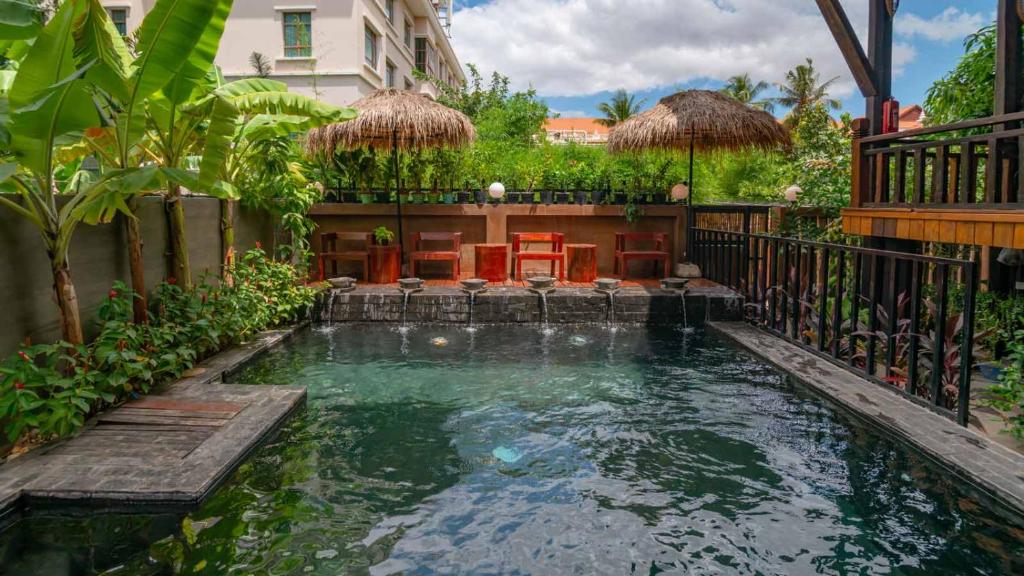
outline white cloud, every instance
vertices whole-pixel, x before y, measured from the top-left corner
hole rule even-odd
[[[577,96],[624,88],[631,91],[707,81],[723,81],[735,74],[749,73],[756,79],[779,82],[787,71],[811,56],[825,79],[839,76],[833,95],[845,98],[857,90],[845,63],[815,3],[808,0],[495,0],[456,11],[452,39],[461,62],[477,64],[483,72],[499,71],[511,78],[516,88],[535,87],[546,96]],[[982,17],[951,9],[928,21],[901,10],[899,32],[908,38],[952,35],[942,27],[951,27],[959,31],[982,21]],[[843,4],[862,39],[866,39],[867,3],[860,0],[848,0]],[[916,57],[916,49],[904,40],[895,45],[894,63],[897,74]]]
[[[961,41],[981,28],[986,23],[987,19],[982,13],[970,13],[964,12],[954,7],[950,7],[929,20],[911,13],[899,14],[895,21],[895,30],[897,34],[909,37],[920,37],[928,40],[944,42],[955,41]]]

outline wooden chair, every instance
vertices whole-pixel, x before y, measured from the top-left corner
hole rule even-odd
[[[629,262],[633,260],[641,260],[654,261],[657,265],[660,261],[662,269],[662,277],[668,277],[670,273],[670,255],[667,250],[668,242],[667,235],[663,233],[615,233],[615,250],[614,273],[624,280],[628,275]],[[653,250],[640,250],[635,248],[636,243],[653,244]]]
[[[452,280],[458,280],[461,272],[461,233],[441,232],[423,232],[414,234],[413,242],[414,250],[410,255],[411,269],[413,276],[417,275],[416,263],[424,261],[447,261],[452,262]],[[424,250],[424,242],[451,242],[450,250]]]
[[[524,261],[550,261],[550,275],[555,277],[555,265],[558,264],[558,280],[564,280],[565,270],[564,233],[513,233],[512,262],[515,272],[515,279],[522,280],[522,265]],[[538,252],[525,251],[522,244],[539,243],[550,244],[550,251]]]
[[[321,249],[318,257],[321,282],[325,279],[327,261],[331,261],[332,267],[332,273],[335,277],[338,273],[338,261],[345,261],[362,262],[363,271],[362,281],[370,281],[370,261],[369,248],[372,236],[370,233],[356,232],[332,232],[321,234]],[[360,243],[362,250],[338,250],[339,243]]]

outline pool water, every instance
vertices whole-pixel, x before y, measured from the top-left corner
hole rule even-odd
[[[537,326],[455,327],[338,326],[305,332],[237,375],[236,382],[303,384],[309,389],[308,408],[248,461],[200,510],[187,516],[94,515],[77,518],[38,514],[7,531],[0,540],[0,556],[10,574],[662,574],[1024,574],[1024,532],[956,486],[957,482],[907,450],[854,422],[785,380],[776,370],[713,335],[636,327],[560,327],[545,335]]]

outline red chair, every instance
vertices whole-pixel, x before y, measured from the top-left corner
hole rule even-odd
[[[522,280],[522,265],[524,261],[549,261],[551,269],[550,275],[555,277],[555,265],[558,264],[558,280],[564,280],[565,268],[564,233],[513,233],[512,261],[515,271],[515,279]],[[538,252],[523,251],[523,244],[542,243],[551,245],[550,251]]]
[[[413,276],[416,276],[416,263],[424,261],[447,261],[452,262],[452,280],[458,280],[461,272],[461,233],[441,232],[424,232],[414,234],[413,242],[414,250],[410,255],[410,259]],[[427,242],[447,242],[451,244],[450,250],[425,250],[423,244]]]
[[[628,276],[628,270],[629,262],[634,260],[653,261],[662,265],[662,277],[668,277],[670,272],[669,267],[670,254],[667,250],[668,242],[667,235],[663,233],[615,233],[615,250],[614,273],[624,279]],[[638,243],[653,244],[653,250],[639,250],[634,246]],[[633,249],[629,249],[632,245]]]
[[[360,232],[332,232],[321,234],[321,249],[318,257],[321,282],[325,279],[326,263],[329,259],[332,264],[332,275],[336,276],[338,272],[338,261],[350,261],[361,262],[363,267],[363,281],[369,281],[370,276],[369,272],[370,264],[369,246],[371,245],[371,234]],[[338,242],[353,243],[360,243],[363,250],[338,250]]]

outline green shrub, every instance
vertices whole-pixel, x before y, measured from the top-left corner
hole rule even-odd
[[[62,343],[26,347],[0,364],[0,426],[11,443],[30,431],[45,439],[67,436],[81,427],[90,414],[130,397],[147,393],[159,384],[179,377],[203,358],[266,329],[297,321],[310,311],[319,289],[303,285],[301,273],[292,265],[272,260],[260,247],[246,253],[229,271],[232,282],[215,284],[204,278],[191,290],[182,289],[171,277],[154,290],[154,310],[144,326],[132,323],[132,301],[137,297],[124,283],[116,282],[99,310],[100,333],[87,347]]]

